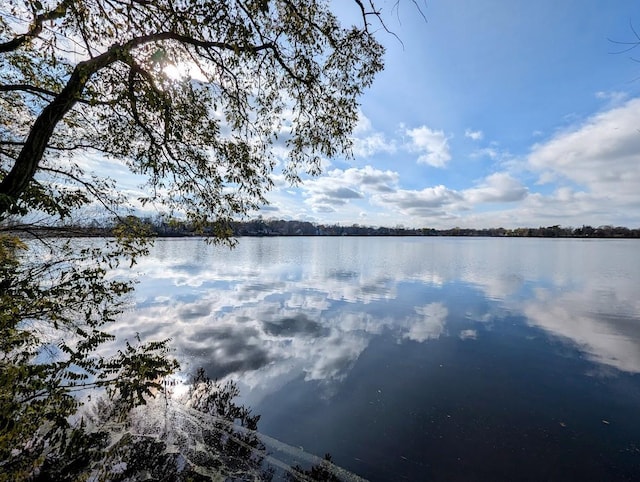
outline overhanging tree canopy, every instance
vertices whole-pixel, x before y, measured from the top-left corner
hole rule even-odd
[[[353,0],[348,3],[360,14],[358,26],[342,27],[330,9],[331,0],[5,0],[0,6],[0,340],[0,481],[31,477],[52,453],[73,460],[74,440],[82,440],[82,425],[69,437],[68,417],[79,408],[74,392],[89,386],[105,387],[123,408],[142,403],[159,385],[158,380],[177,367],[168,354],[168,342],[129,342],[112,357],[97,350],[112,339],[104,327],[121,313],[121,296],[131,291],[131,284],[109,278],[108,271],[124,259],[133,262],[144,250],[144,229],[124,216],[115,240],[96,245],[44,239],[36,250],[6,232],[20,216],[44,212],[46,221],[66,219],[78,208],[96,204],[115,214],[136,202],[155,203],[170,211],[180,211],[198,228],[214,221],[221,229],[214,234],[227,235],[224,225],[233,217],[260,206],[272,182],[270,176],[277,163],[292,182],[300,172],[318,173],[321,159],[349,152],[351,131],[357,120],[359,96],[382,67],[383,48],[372,35],[368,21],[381,21],[371,1]],[[99,163],[106,159],[115,159],[146,180],[145,196],[131,200],[104,172],[91,172],[87,158]]]
[[[0,217],[36,209],[65,217],[72,208],[96,200],[110,208],[125,200],[110,192],[111,183],[88,177],[79,160],[90,153],[123,160],[132,172],[146,177],[148,187],[142,203],[153,202],[185,212],[193,223],[228,219],[235,213],[243,213],[262,205],[274,164],[283,160],[283,172],[294,181],[301,169],[317,174],[321,158],[349,152],[349,136],[357,118],[358,98],[382,66],[383,49],[370,32],[368,19],[380,19],[372,4],[352,0],[363,16],[360,26],[342,27],[325,0],[159,0],[21,1],[11,0],[2,7],[0,27]],[[272,148],[278,143],[286,143],[286,159],[279,159]]]

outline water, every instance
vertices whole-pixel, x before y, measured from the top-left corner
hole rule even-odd
[[[130,337],[136,332],[147,338],[170,338],[187,373],[202,365],[212,378],[233,378],[240,386],[245,404],[262,416],[258,427],[262,433],[316,455],[331,454],[335,463],[370,480],[622,480],[640,477],[640,247],[635,240],[396,238],[243,238],[233,252],[192,239],[158,240],[152,254],[137,266],[142,275],[134,308],[115,329],[119,337]]]

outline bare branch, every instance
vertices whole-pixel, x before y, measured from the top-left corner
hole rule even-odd
[[[0,43],[0,53],[6,53],[16,50],[24,44],[39,36],[42,31],[44,22],[54,20],[65,16],[67,8],[72,2],[68,0],[64,0],[52,10],[36,16],[28,31],[26,33],[19,35],[8,42]]]
[[[26,84],[11,84],[9,85],[0,85],[0,92],[20,91],[43,94],[51,97],[55,97],[58,93],[50,90],[39,87]]]
[[[79,177],[69,172],[54,168],[48,167],[41,167],[42,171],[67,177],[87,189],[106,210],[120,220],[122,219],[120,214],[103,199],[104,193],[97,189],[94,184]]]
[[[640,35],[635,28],[632,22],[630,20],[630,28],[634,35],[636,39],[632,41],[618,41],[611,39],[607,39],[612,43],[618,45],[629,46],[619,51],[611,52],[615,54],[620,54],[628,52],[640,46]]]

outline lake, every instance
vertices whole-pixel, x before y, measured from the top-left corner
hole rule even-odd
[[[241,238],[236,249],[208,245],[197,239],[159,239],[149,256],[136,266],[141,275],[133,306],[113,332],[121,337],[170,338],[186,374],[203,366],[211,378],[233,378],[241,388],[241,401],[261,416],[259,431],[319,457],[330,452],[335,463],[369,480],[622,480],[640,477],[640,243],[633,240],[470,238],[280,238]]]

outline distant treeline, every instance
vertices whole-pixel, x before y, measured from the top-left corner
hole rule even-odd
[[[545,227],[508,229],[504,228],[486,228],[480,229],[455,227],[450,229],[390,227],[373,227],[357,225],[346,226],[314,224],[309,222],[277,220],[254,220],[252,221],[235,223],[233,229],[235,236],[294,236],[298,235],[309,236],[447,236],[510,237],[588,237],[611,238],[640,238],[640,229],[630,229],[626,227],[602,226],[597,227],[583,226],[578,228],[564,227],[557,225]]]
[[[48,228],[21,226],[14,226],[15,229],[39,235],[60,236],[112,236],[122,223],[132,223],[143,228],[153,235],[164,237],[179,237],[218,234],[224,234],[236,237],[250,236],[434,236],[483,237],[534,237],[557,238],[640,238],[640,228],[635,229],[619,226],[598,226],[564,227],[556,225],[546,227],[509,229],[500,227],[479,229],[454,227],[450,229],[392,227],[371,227],[354,224],[350,226],[316,224],[304,221],[255,219],[247,221],[237,221],[223,226],[213,225],[199,232],[183,221],[159,217],[155,218],[140,218],[129,216],[117,221],[101,224],[94,221],[86,225],[74,225]]]

